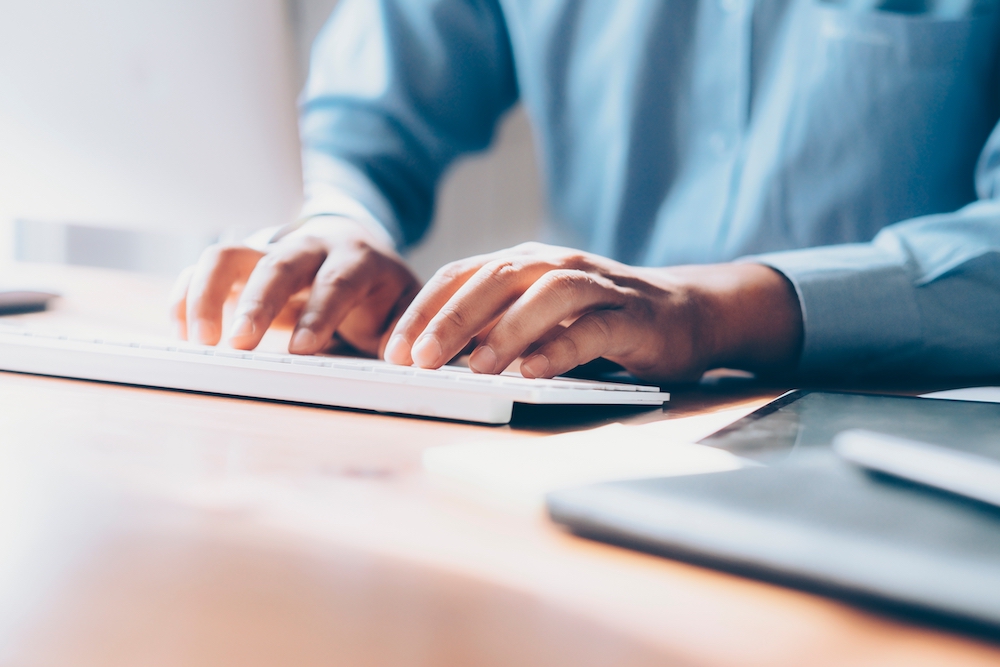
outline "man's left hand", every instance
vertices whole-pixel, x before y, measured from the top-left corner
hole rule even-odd
[[[722,366],[752,370],[780,370],[794,368],[802,344],[802,314],[794,291],[784,275],[766,266],[751,263],[651,268],[630,266],[588,253],[533,242],[495,253],[465,259],[446,265],[429,281],[398,322],[385,351],[387,361],[431,369],[443,365],[475,339],[478,343],[470,358],[470,368],[479,373],[500,373],[519,357],[526,355],[520,366],[525,377],[552,377],[600,357],[616,362],[637,377],[653,381],[694,381],[707,369]]]

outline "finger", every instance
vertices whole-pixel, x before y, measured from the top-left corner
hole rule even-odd
[[[534,243],[527,243],[511,248],[452,262],[439,269],[413,300],[395,326],[384,351],[385,359],[395,364],[408,365],[413,363],[411,352],[413,344],[435,316],[469,279],[486,264],[504,259],[539,255],[547,247]]]
[[[329,345],[334,333],[351,310],[372,291],[372,284],[378,275],[379,266],[364,255],[347,257],[342,253],[336,253],[328,256],[316,274],[309,298],[289,343],[289,351],[296,354],[314,354],[323,350]]]
[[[550,271],[536,281],[510,308],[493,328],[482,344],[473,353],[469,361],[470,368],[481,373],[497,373],[502,371],[532,344],[563,322],[592,310],[614,308],[624,305],[626,296],[609,280],[582,271],[563,269]]]
[[[526,358],[554,339],[563,334],[569,325],[560,323],[545,333],[539,338],[528,346],[522,354]]]
[[[351,342],[359,349],[376,356],[382,355],[388,335],[421,288],[419,282],[405,266],[397,265],[394,271],[387,277],[383,271],[383,276],[366,298],[364,307],[357,307],[349,313],[338,329],[338,335]]]
[[[252,349],[256,347],[272,322],[286,304],[291,296],[311,283],[317,271],[328,256],[324,245],[311,238],[302,238],[286,244],[279,243],[256,264],[248,279],[235,309],[233,322],[229,335],[229,344],[236,349]]]
[[[183,340],[187,338],[187,328],[186,307],[187,295],[190,282],[195,270],[195,266],[189,266],[180,273],[171,291],[169,298],[169,311],[171,319],[177,324],[177,336]]]
[[[420,291],[398,321],[389,340],[384,353],[386,360],[396,364],[409,365],[413,363],[411,352],[413,343],[425,329],[433,317],[482,265],[482,258],[475,257],[450,263],[438,270]]]
[[[403,292],[386,319],[386,327],[385,332],[381,337],[375,356],[388,360],[387,352],[389,343],[392,336],[397,327],[400,320],[421,289],[420,283],[414,282],[407,290]],[[406,364],[412,363],[408,358],[408,352]]]
[[[213,246],[206,250],[192,272],[187,290],[185,309],[185,319],[187,326],[187,339],[210,345],[218,344],[221,336],[223,307],[235,283],[245,280],[261,257],[262,252],[243,246]]]
[[[516,258],[493,261],[482,267],[443,305],[414,343],[411,354],[414,362],[421,367],[438,367],[452,357],[495,318],[502,313],[540,277],[553,268],[549,262],[535,258]]]
[[[524,376],[530,378],[550,378],[602,356],[614,355],[627,335],[627,324],[622,310],[598,310],[584,315],[566,329],[564,333],[542,347],[521,363],[521,371]]]

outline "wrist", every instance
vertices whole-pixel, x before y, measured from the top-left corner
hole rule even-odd
[[[778,271],[765,265],[752,263],[723,264],[722,272],[726,277],[715,296],[721,319],[722,344],[717,351],[717,366],[726,366],[759,372],[790,372],[796,368],[801,351],[803,336],[803,319],[799,299],[790,281]]]
[[[708,368],[728,367],[757,372],[785,372],[794,370],[801,352],[803,329],[801,308],[794,288],[783,274],[765,265],[749,263],[731,263],[705,266],[677,267],[677,271],[687,284],[698,311],[699,331]]]

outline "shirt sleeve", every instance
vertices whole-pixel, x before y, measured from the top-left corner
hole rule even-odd
[[[887,226],[869,243],[830,246],[752,256],[742,260],[763,263],[783,273],[795,287],[803,313],[804,339],[798,371],[807,376],[859,377],[864,376],[979,377],[1000,375],[1000,128],[998,124],[980,159],[975,180],[980,200],[952,213],[922,217]]]
[[[421,238],[432,218],[436,186],[444,170],[458,155],[487,147],[500,117],[518,97],[509,37],[497,0],[341,0],[313,47],[310,74],[302,99],[300,118],[306,198],[303,216],[330,215],[359,215],[382,225],[401,247]]]

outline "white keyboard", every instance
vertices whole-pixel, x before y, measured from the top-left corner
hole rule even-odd
[[[454,365],[431,371],[366,359],[265,353],[183,343],[143,342],[69,336],[4,326],[0,330],[0,370],[115,383],[256,398],[496,424],[509,423],[514,403],[659,406],[670,398],[656,387],[558,378],[549,380],[527,379],[514,374],[480,375]]]

